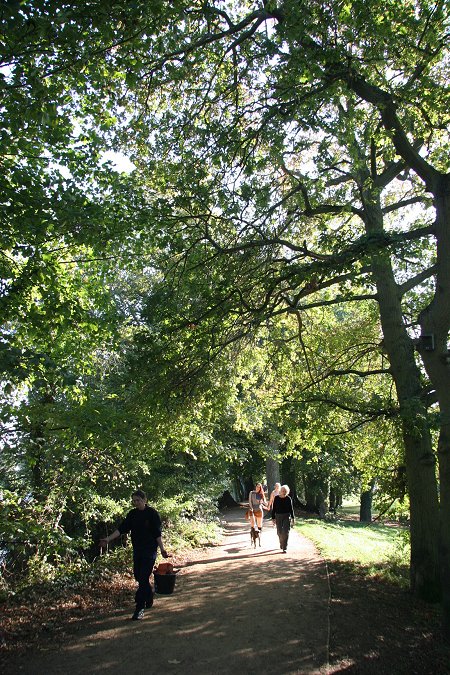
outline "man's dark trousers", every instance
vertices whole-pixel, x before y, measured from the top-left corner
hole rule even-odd
[[[290,514],[286,513],[282,513],[280,514],[276,514],[276,519],[277,533],[279,538],[280,544],[280,549],[286,550],[288,542],[290,527]]]
[[[155,563],[157,552],[153,551],[134,549],[133,552],[133,565],[134,577],[138,584],[138,588],[135,595],[136,610],[144,609],[146,605],[151,606],[153,599],[153,593],[149,579]]]

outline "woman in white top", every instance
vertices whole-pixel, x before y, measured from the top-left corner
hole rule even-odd
[[[274,488],[271,493],[268,506],[270,511],[272,509],[275,496],[278,496],[280,493],[281,484],[278,482],[276,482]]]
[[[272,510],[275,497],[279,495],[280,493],[281,484],[278,482],[276,482],[270,496],[268,507],[269,510]],[[272,525],[275,526],[275,524],[272,520]]]

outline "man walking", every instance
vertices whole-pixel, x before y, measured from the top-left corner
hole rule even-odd
[[[163,557],[167,559],[168,555],[162,541],[161,520],[158,512],[153,508],[148,506],[146,495],[142,490],[136,490],[132,495],[132,502],[134,507],[114,532],[99,542],[100,547],[105,547],[113,540],[127,533],[131,533],[131,538],[133,549],[133,570],[138,586],[135,596],[136,608],[131,620],[139,620],[144,618],[144,609],[153,606],[153,592],[149,579],[155,563],[158,546]]]

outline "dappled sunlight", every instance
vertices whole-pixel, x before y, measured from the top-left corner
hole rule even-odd
[[[35,652],[32,660],[23,659],[14,671],[27,675],[60,675],[62,662],[66,671],[72,674],[99,673],[118,675],[141,672],[144,664],[153,664],[158,671],[191,675],[267,672],[271,670],[287,675],[328,675],[340,673],[356,674],[366,667],[375,669],[381,654],[388,645],[400,653],[405,646],[396,644],[383,629],[384,623],[397,617],[398,593],[380,598],[380,586],[374,583],[361,594],[360,580],[349,572],[348,564],[338,567],[334,562],[331,575],[334,592],[331,596],[326,565],[313,544],[295,531],[291,531],[287,555],[280,553],[276,532],[272,527],[263,527],[261,550],[250,547],[249,527],[241,522],[242,512],[234,512],[221,546],[204,549],[199,558],[185,564],[177,576],[174,592],[169,595],[156,595],[153,607],[138,624],[131,621],[134,585],[130,585],[129,592],[117,597],[118,606],[94,617],[77,618],[72,624],[74,633],[71,645],[61,641],[46,652]],[[382,600],[381,618],[372,613]],[[421,639],[426,646],[432,638],[424,632]],[[407,640],[409,624],[405,622],[403,634]],[[330,635],[332,649],[327,666]],[[359,604],[361,596],[368,609]],[[354,626],[353,618],[362,623]]]
[[[71,672],[110,673],[137,672],[148,658],[172,672],[201,673],[255,672],[261,670],[281,668],[283,674],[313,673],[326,662],[328,592],[322,559],[312,556],[315,548],[292,531],[288,555],[280,552],[276,530],[264,526],[261,537],[261,549],[250,546],[248,525],[240,521],[240,512],[235,521],[230,523],[222,546],[205,551],[203,557],[185,565],[177,576],[174,592],[169,595],[156,595],[153,608],[145,612],[145,619],[137,625],[130,620],[133,605],[131,592],[129,606],[115,609],[96,620],[85,621],[74,644],[61,647],[62,657],[53,654],[54,670],[47,654],[45,675],[59,672],[57,666],[63,657],[66,670]]]

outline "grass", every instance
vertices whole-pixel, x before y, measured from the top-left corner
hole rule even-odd
[[[331,522],[312,519],[297,522],[296,528],[302,534],[315,543],[319,551],[327,560],[347,563],[352,567],[357,568],[358,572],[368,575],[381,577],[403,586],[408,584],[409,553],[410,555],[408,531],[404,528],[399,526],[388,526],[381,524],[366,524],[355,521],[341,521]]]

